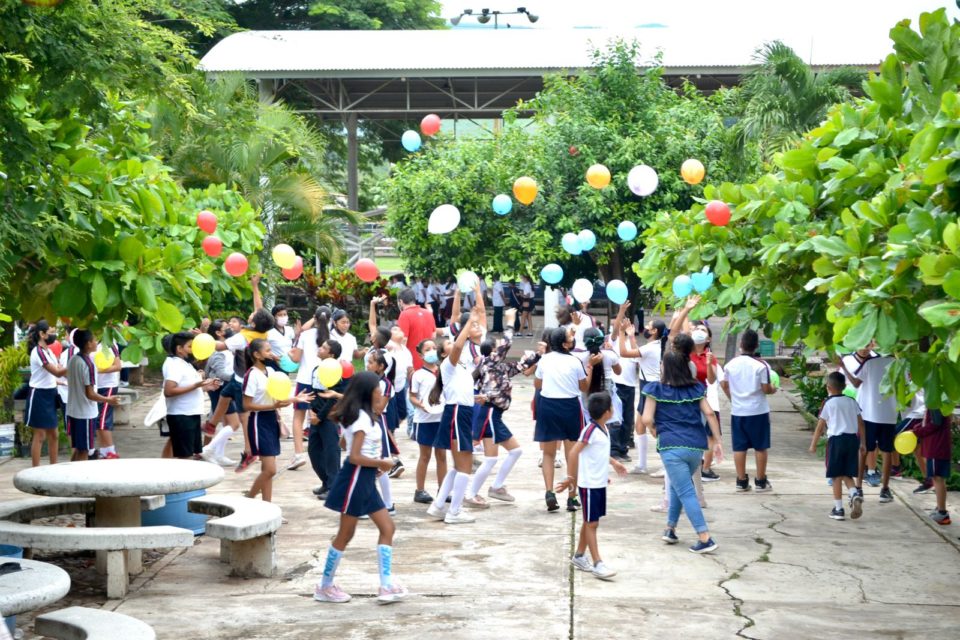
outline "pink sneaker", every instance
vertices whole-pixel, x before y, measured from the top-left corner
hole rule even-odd
[[[408,596],[409,592],[404,587],[397,585],[393,585],[389,587],[380,587],[378,594],[378,602],[381,604],[388,604],[397,602]]]
[[[319,602],[340,603],[345,603],[351,601],[351,596],[343,591],[335,584],[328,587],[323,588],[318,585],[315,590],[314,599]]]
[[[108,452],[103,458],[109,460],[114,459],[119,459],[120,457],[117,453],[113,452]]]

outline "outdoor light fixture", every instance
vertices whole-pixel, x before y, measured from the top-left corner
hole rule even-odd
[[[526,7],[519,7],[514,11],[509,11],[492,10],[488,8],[484,8],[480,10],[479,14],[475,14],[472,9],[466,9],[458,16],[450,18],[450,23],[456,27],[464,16],[476,16],[477,20],[480,24],[488,24],[492,18],[496,29],[499,27],[498,18],[502,15],[526,15],[530,23],[535,23],[539,20],[539,16],[529,12]],[[511,27],[508,23],[507,28]]]

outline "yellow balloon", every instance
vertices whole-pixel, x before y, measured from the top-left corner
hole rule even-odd
[[[94,357],[94,363],[98,370],[106,369],[112,366],[115,358],[112,351],[105,351],[99,348]]]
[[[681,175],[685,182],[692,185],[699,184],[703,179],[705,175],[705,167],[699,160],[693,159],[688,159],[681,165]]]
[[[293,248],[286,244],[277,244],[272,251],[272,256],[275,263],[282,269],[289,269],[293,267],[296,262],[296,254]]]
[[[912,431],[907,430],[898,434],[895,439],[894,444],[896,451],[902,455],[907,455],[913,453],[916,448],[918,440],[916,434]]]
[[[267,383],[267,393],[273,400],[286,400],[290,398],[292,389],[292,384],[289,376],[285,373],[277,371],[272,371],[269,376]]]
[[[207,360],[216,351],[216,341],[210,334],[204,333],[196,335],[192,342],[192,353],[195,359],[200,361]]]
[[[609,185],[611,179],[611,175],[608,168],[601,164],[594,164],[587,169],[586,176],[586,180],[591,187],[598,189],[602,189]]]
[[[329,389],[337,384],[341,380],[343,371],[342,366],[339,360],[335,358],[329,358],[321,361],[317,368],[316,374],[319,381],[323,386]]]
[[[525,176],[517,178],[513,186],[513,191],[514,195],[518,201],[525,205],[531,204],[537,196],[538,191],[538,187],[535,181],[531,178]]]

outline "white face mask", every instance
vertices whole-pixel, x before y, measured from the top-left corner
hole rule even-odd
[[[705,331],[699,330],[695,330],[692,334],[692,338],[694,343],[698,345],[705,344],[708,340],[708,335]]]
[[[283,328],[287,325],[288,321],[288,316],[280,316],[276,318],[276,324],[279,328]]]

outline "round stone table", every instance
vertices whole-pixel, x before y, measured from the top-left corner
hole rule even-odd
[[[3,562],[14,562],[20,564],[22,571],[0,575],[0,616],[9,616],[34,610],[58,601],[68,593],[71,583],[68,574],[62,569],[54,565],[38,561],[10,558],[5,558]]]

